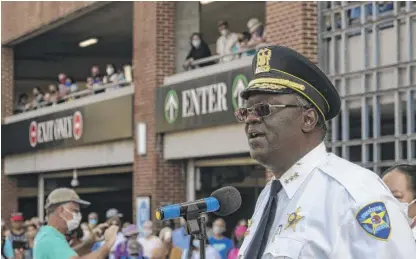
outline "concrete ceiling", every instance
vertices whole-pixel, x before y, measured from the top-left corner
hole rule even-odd
[[[118,57],[131,57],[132,53],[132,37],[133,15],[132,2],[113,2],[101,8],[50,31],[20,44],[15,47],[15,60],[53,60],[60,61],[67,57],[95,57],[104,55]],[[92,37],[96,37],[100,41],[95,45],[83,49],[78,46],[79,42]]]

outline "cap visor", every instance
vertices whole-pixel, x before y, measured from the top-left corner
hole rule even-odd
[[[87,201],[83,200],[76,200],[73,202],[77,203],[82,207],[89,207],[87,206],[91,205],[91,203]]]

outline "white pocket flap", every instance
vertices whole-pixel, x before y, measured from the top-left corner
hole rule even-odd
[[[292,259],[296,259],[299,258],[301,250],[302,250],[304,243],[304,242],[292,238],[284,237],[280,237],[276,236],[274,240],[268,245],[265,251],[264,255],[268,255],[269,254],[273,256],[271,257],[276,257],[278,258],[283,257],[287,257]]]

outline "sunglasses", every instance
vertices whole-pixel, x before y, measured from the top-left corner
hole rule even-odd
[[[250,113],[254,113],[255,116],[264,118],[272,113],[272,108],[294,108],[298,107],[309,108],[306,106],[304,106],[292,104],[284,104],[272,105],[268,103],[264,104],[262,103],[258,103],[260,104],[256,104],[249,108],[238,108],[235,112],[234,114],[238,122],[244,122],[248,119],[247,118]]]

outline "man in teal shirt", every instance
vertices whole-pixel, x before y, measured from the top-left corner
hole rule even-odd
[[[113,244],[114,244],[119,227],[112,226],[107,229],[104,234],[104,245],[99,249],[91,253],[86,254],[97,239],[96,231],[92,234],[90,239],[75,248],[71,248],[65,238],[65,234],[74,230],[79,226],[82,217],[80,211],[80,206],[87,206],[91,204],[87,201],[81,200],[74,190],[67,188],[59,188],[51,192],[46,201],[45,207],[48,219],[48,225],[41,227],[35,239],[34,249],[34,259],[103,259],[107,257]],[[80,256],[79,254],[85,254]]]

